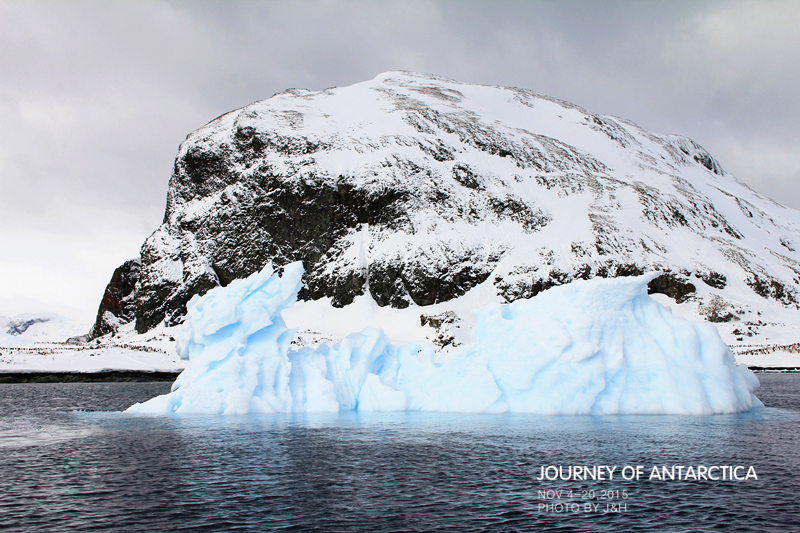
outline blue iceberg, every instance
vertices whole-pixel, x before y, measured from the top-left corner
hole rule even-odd
[[[753,394],[760,384],[748,368],[736,365],[733,355],[712,324],[691,322],[676,316],[646,294],[646,285],[656,274],[624,278],[576,281],[506,305],[491,305],[476,311],[477,323],[472,332],[473,343],[454,348],[441,362],[436,362],[434,346],[426,342],[394,346],[379,328],[352,334],[333,346],[291,349],[292,334],[279,313],[295,302],[304,270],[299,262],[285,266],[281,277],[268,265],[263,271],[192,300],[178,340],[178,352],[190,361],[168,394],[129,407],[128,413],[168,415],[410,410],[470,413],[523,412],[550,415],[685,414],[737,413],[763,405]]]

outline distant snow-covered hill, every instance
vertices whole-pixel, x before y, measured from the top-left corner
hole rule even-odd
[[[36,342],[65,342],[68,338],[86,333],[87,325],[53,313],[27,313],[12,317],[0,316],[0,346],[23,346],[30,345]]]
[[[189,135],[180,148],[171,177],[164,223],[144,242],[140,257],[115,274],[117,293],[99,313],[97,331],[106,332],[134,319],[139,332],[181,321],[190,297],[260,270],[270,260],[279,265],[302,259],[307,270],[300,298],[341,309],[366,298],[381,308],[410,309],[416,316],[477,289],[483,300],[509,302],[579,278],[627,276],[653,270],[666,272],[650,284],[651,292],[667,294],[681,311],[720,324],[726,341],[777,340],[795,343],[800,279],[800,214],[754,192],[727,172],[706,150],[686,137],[650,133],[627,121],[590,112],[572,104],[518,88],[469,85],[432,76],[391,71],[364,83],[316,92],[292,89],[222,116]]]
[[[125,371],[154,372],[180,372],[186,364],[176,355],[174,338],[175,328],[156,328],[145,335],[136,335],[132,330],[133,324],[124,325],[118,328],[113,337],[107,336],[89,343],[81,342],[77,338],[85,339],[89,326],[53,313],[29,313],[12,317],[0,316],[0,383],[6,374],[35,373],[53,373]],[[67,342],[71,337],[75,340]]]

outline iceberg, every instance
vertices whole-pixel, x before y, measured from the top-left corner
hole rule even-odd
[[[177,378],[170,393],[130,406],[127,413],[164,415],[366,411],[429,411],[471,413],[521,412],[550,415],[685,414],[698,415],[741,412],[764,405],[754,396],[759,381],[746,366],[736,366],[733,355],[712,324],[691,322],[676,316],[646,294],[647,283],[659,273],[633,277],[578,281],[549,289],[530,299],[476,309],[477,322],[472,331],[473,342],[457,347],[438,362],[433,344],[424,341],[394,347],[380,328],[354,333],[332,346],[291,349],[293,333],[281,318],[281,311],[295,302],[303,273],[302,263],[287,264],[279,276],[270,264],[258,273],[192,299],[178,341],[178,353],[189,362],[184,372]]]

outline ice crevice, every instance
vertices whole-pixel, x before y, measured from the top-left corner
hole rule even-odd
[[[646,284],[659,273],[623,278],[582,280],[545,290],[533,298],[474,310],[477,320],[472,332],[473,343],[458,346],[436,364],[434,346],[422,341],[395,347],[380,328],[352,333],[337,344],[290,349],[293,332],[285,324],[280,312],[295,302],[303,273],[302,263],[286,264],[281,277],[269,266],[247,278],[210,290],[204,297],[191,300],[178,340],[178,351],[189,363],[169,393],[129,407],[127,413],[178,416],[189,414],[227,415],[252,413],[366,411],[521,412],[551,415],[665,414],[710,414],[743,412],[763,405],[754,395],[759,381],[747,367],[736,365],[732,353],[711,324],[689,322],[673,314],[646,294]]]

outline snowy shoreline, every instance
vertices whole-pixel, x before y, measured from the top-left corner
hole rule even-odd
[[[136,379],[160,381],[179,374],[187,364],[176,352],[175,340],[182,326],[161,327],[142,335],[136,334],[132,324],[123,325],[117,333],[86,343],[63,342],[67,337],[86,331],[89,326],[70,323],[62,317],[51,315],[48,321],[38,321],[30,326],[20,335],[0,337],[0,383],[30,382],[33,375],[42,375],[41,379],[51,382],[94,381],[107,374],[107,382],[122,381],[125,374],[136,374]],[[456,300],[423,308],[413,307],[401,310],[380,308],[370,299],[362,297],[349,306],[341,309],[333,308],[327,301],[313,302],[300,302],[283,313],[289,326],[296,329],[292,342],[293,348],[314,347],[320,344],[334,344],[344,338],[343,324],[358,328],[374,327],[383,329],[394,343],[428,341],[436,347],[436,359],[441,362],[456,346],[471,342],[470,333],[473,326],[469,310],[480,306],[485,298],[480,287]],[[719,328],[734,354],[737,364],[744,364],[756,373],[773,372],[800,372],[800,344],[792,344],[788,334],[764,343],[743,344],[726,335],[725,328]],[[696,320],[700,318],[690,303],[677,304],[659,295],[654,295],[656,300],[661,300],[680,315]],[[420,314],[423,310],[427,325],[421,325]]]

